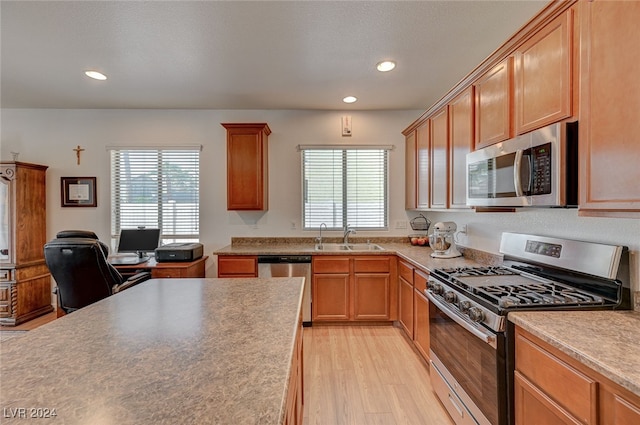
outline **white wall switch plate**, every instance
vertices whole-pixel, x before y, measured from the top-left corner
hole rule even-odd
[[[398,219],[395,223],[395,228],[398,229],[406,229],[407,227],[407,221],[399,220]]]

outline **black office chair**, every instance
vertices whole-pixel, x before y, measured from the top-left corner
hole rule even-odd
[[[107,261],[108,247],[100,241],[94,232],[79,230],[66,230],[58,233],[55,239],[45,244],[44,249],[45,262],[57,284],[55,291],[58,298],[58,308],[67,313],[74,311],[142,282],[151,278],[150,272],[143,272],[126,279]]]

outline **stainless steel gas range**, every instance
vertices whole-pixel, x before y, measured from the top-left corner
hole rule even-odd
[[[430,356],[431,378],[434,389],[457,425],[504,425],[513,424],[513,384],[514,356],[513,326],[506,320],[509,312],[519,310],[630,309],[628,250],[621,246],[512,233],[503,233],[500,250],[505,260],[502,266],[488,267],[440,268],[432,271],[425,291],[430,303]]]

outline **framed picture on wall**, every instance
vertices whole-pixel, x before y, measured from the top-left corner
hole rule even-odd
[[[61,207],[97,207],[96,188],[96,177],[61,177]]]

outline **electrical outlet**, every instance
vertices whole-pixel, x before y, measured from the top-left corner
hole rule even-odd
[[[290,228],[291,230],[295,230],[297,227],[296,221],[292,220],[290,222]]]
[[[407,221],[399,220],[398,219],[395,223],[395,228],[398,229],[406,229],[407,227]]]
[[[466,236],[467,232],[467,226],[465,223],[463,226],[462,224],[460,231],[459,229],[459,233],[465,234]]]

